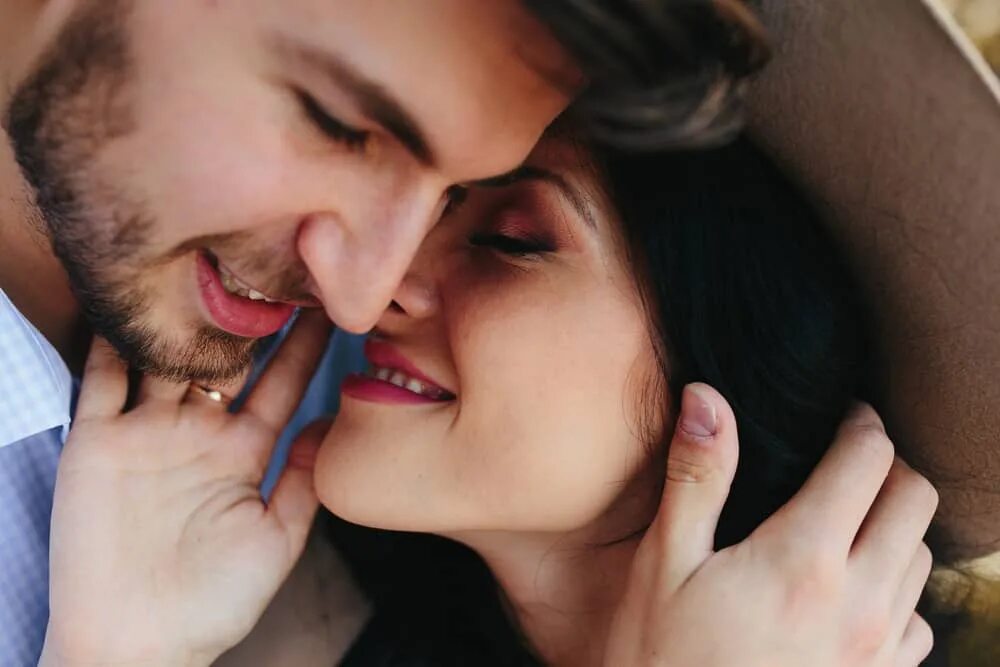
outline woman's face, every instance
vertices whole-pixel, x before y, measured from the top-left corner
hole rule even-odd
[[[366,347],[371,377],[351,376],[343,387],[341,411],[317,461],[317,486],[322,502],[334,513],[350,521],[383,528],[455,535],[468,531],[564,532],[584,528],[621,504],[626,488],[650,462],[651,449],[642,422],[657,371],[646,319],[622,249],[616,221],[578,148],[550,139],[539,146],[521,171],[506,180],[470,190],[467,199],[432,231]]]

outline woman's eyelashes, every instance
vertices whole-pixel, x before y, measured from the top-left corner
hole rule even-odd
[[[364,151],[370,137],[369,132],[353,128],[335,118],[326,111],[314,97],[302,90],[297,90],[296,95],[307,117],[318,130],[328,138],[354,151]]]
[[[550,228],[549,211],[539,204],[535,197],[513,188],[506,188],[498,192],[496,188],[470,188],[462,186],[455,186],[446,192],[446,203],[442,217],[457,215],[466,206],[470,207],[461,215],[475,226],[466,237],[469,247],[487,250],[507,257],[533,259],[555,252],[560,248],[557,232]]]
[[[499,232],[482,232],[471,235],[468,242],[474,247],[488,248],[505,255],[516,257],[537,257],[555,250],[554,246],[549,239],[530,234],[514,236]]]

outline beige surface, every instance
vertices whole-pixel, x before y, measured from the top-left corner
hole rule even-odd
[[[954,14],[958,22],[966,31],[975,43],[982,44],[1000,34],[1000,0],[938,0]]]
[[[938,570],[932,576],[928,587],[937,612],[950,615],[957,614],[956,628],[951,636],[947,638],[946,654],[948,663],[951,667],[995,667],[1000,664],[1000,553],[963,564],[958,567]]]
[[[984,55],[995,71],[1000,73],[1000,0],[939,0],[953,13],[957,21],[968,34],[973,42],[981,49]]]

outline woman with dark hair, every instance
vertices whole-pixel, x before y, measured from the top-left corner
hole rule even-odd
[[[753,551],[753,531],[803,486],[856,399],[871,396],[866,320],[849,273],[808,205],[748,141],[701,154],[663,153],[638,157],[589,147],[576,139],[567,122],[551,131],[520,170],[463,191],[427,239],[367,344],[368,373],[349,377],[342,387],[342,409],[314,459],[293,454],[292,474],[314,474],[316,493],[331,513],[333,537],[370,604],[354,605],[347,638],[327,644],[322,662],[352,665],[634,664],[608,657],[619,609],[645,534],[656,516],[665,484],[675,486],[698,471],[663,473],[671,439],[708,440],[722,429],[739,429],[740,464],[715,537],[717,548],[740,543],[742,557]],[[867,525],[894,553],[877,560],[863,529],[850,551],[873,572],[857,600],[888,600],[878,623],[846,593],[827,605],[824,641],[756,615],[766,664],[916,665],[930,648],[926,624],[913,612],[930,567],[930,553],[920,540],[935,507],[934,494],[887,451],[872,446],[870,468],[908,493],[875,510]],[[133,425],[122,431],[92,412],[96,388],[107,395],[113,370],[106,366],[85,380],[77,426],[67,450],[122,452],[138,428],[156,424],[160,456],[174,457],[192,442],[205,458],[219,455],[218,441],[237,439],[249,459],[260,457],[259,424],[196,405],[169,412],[192,417],[164,421],[162,396],[149,389],[122,419]],[[205,592],[252,575],[234,552],[232,569],[164,593],[163,609],[150,612],[155,620],[178,614],[191,590],[239,629],[258,616],[267,598],[248,583],[239,602]],[[681,604],[677,639],[665,657],[680,664],[733,664],[697,613]],[[719,576],[723,591],[699,594],[698,607],[755,611],[774,602],[789,619],[818,618],[811,593],[788,594],[786,601],[750,600]],[[186,660],[208,662],[243,636],[205,637],[205,626],[186,624]],[[296,384],[274,371],[252,400],[294,405],[274,383]],[[330,617],[336,602],[314,604],[301,600],[284,613]],[[59,607],[72,573],[53,574],[54,610]],[[841,586],[832,566],[807,577],[828,588]],[[194,523],[183,534],[209,547],[215,535]],[[150,619],[124,618],[114,630],[125,636]],[[207,512],[226,511],[235,500],[212,497]],[[266,638],[272,650],[296,638],[283,632]],[[60,470],[60,484],[72,491],[74,464]],[[302,351],[322,339],[301,335],[289,342]],[[56,513],[54,540],[68,534]],[[802,541],[834,530],[820,525]],[[258,652],[253,664],[269,664]]]
[[[663,482],[662,463],[686,385],[707,382],[731,403],[740,435],[740,464],[715,537],[719,548],[738,543],[790,498],[813,470],[855,399],[873,399],[868,322],[852,276],[810,206],[747,139],[714,151],[637,156],[587,150],[570,140],[550,139],[517,176],[470,194],[436,232],[368,345],[372,379],[348,381],[344,410],[320,455],[317,480],[323,502],[336,515],[368,525],[441,533],[454,540],[400,532],[371,531],[329,516],[332,537],[373,602],[374,618],[344,665],[585,664],[602,637],[601,620],[613,610],[632,552],[652,518]],[[395,354],[398,345],[420,370],[447,387],[439,402],[469,400],[457,415],[428,406],[426,432],[410,420],[395,424],[391,408],[370,406],[396,398],[384,382],[407,385],[410,379],[387,375]],[[560,618],[573,638],[570,646],[548,645],[553,619]],[[439,285],[441,304],[426,304],[428,284]],[[589,275],[560,285],[559,272]],[[477,256],[471,271],[453,254]],[[395,480],[390,488],[373,486],[378,478]],[[526,559],[516,566],[507,548]],[[451,299],[464,300],[457,310],[447,309]],[[602,428],[622,426],[615,437]]]

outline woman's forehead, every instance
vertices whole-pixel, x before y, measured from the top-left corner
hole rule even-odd
[[[527,166],[540,168],[558,175],[579,190],[581,195],[604,210],[612,204],[607,196],[605,179],[596,154],[579,131],[567,123],[556,121],[545,133],[525,162]]]

